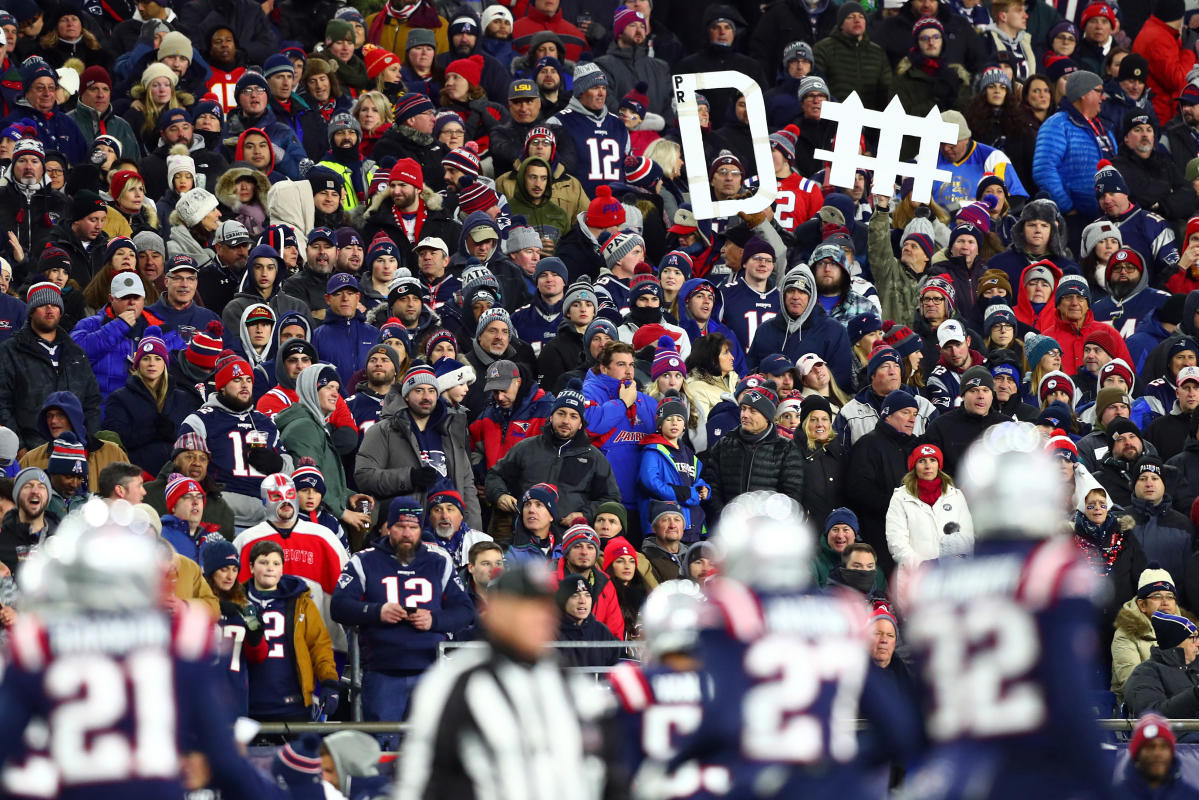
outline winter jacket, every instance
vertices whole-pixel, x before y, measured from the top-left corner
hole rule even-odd
[[[584,275],[594,282],[604,268],[605,264],[597,242],[585,225],[585,212],[580,212],[576,217],[577,225],[573,226],[557,243],[556,255],[567,265],[572,283]]]
[[[993,410],[989,414],[982,416],[970,413],[962,405],[941,414],[930,422],[922,440],[936,445],[940,448],[944,456],[943,470],[951,476],[958,475],[957,467],[969,446],[981,436],[990,427],[1005,421],[1005,417]]]
[[[539,435],[552,409],[554,396],[543,390],[530,374],[522,374],[522,385],[515,401],[510,409],[502,409],[493,402],[488,403],[480,418],[469,424],[472,453],[482,453],[481,474],[491,468],[519,442]]]
[[[619,642],[620,638],[613,635],[610,626],[603,624],[593,613],[580,622],[565,614],[562,615],[558,632],[558,642]],[[623,652],[623,648],[576,648],[564,647],[558,651],[559,658],[563,666],[576,667],[610,667],[617,663]],[[623,618],[620,627],[623,629]]]
[[[890,242],[891,218],[888,210],[876,209],[867,225],[871,271],[878,291],[884,319],[907,320],[918,310],[920,274],[914,272],[895,257]]]
[[[47,239],[65,250],[71,261],[70,278],[74,280],[82,287],[87,285],[95,274],[102,269],[107,245],[107,236],[102,233],[88,247],[84,247],[79,237],[72,229],[71,223],[61,219],[50,231]]]
[[[625,636],[625,624],[612,580],[596,563],[584,578],[587,582],[593,598],[592,615],[618,639],[623,640]],[[566,578],[566,560],[564,556],[558,559],[555,576],[555,585]]]
[[[567,213],[568,221],[563,233],[573,226],[581,213],[586,211],[590,201],[579,180],[566,170],[561,158],[561,150],[568,145],[569,140],[559,137],[558,145],[559,150],[552,165],[551,180],[547,188],[547,193],[553,202]],[[515,196],[517,183],[515,170],[501,174],[496,180],[496,188],[499,193],[511,200]],[[556,255],[562,258],[560,248]],[[552,129],[557,127],[546,125]],[[523,153],[523,139],[521,145]]]
[[[639,498],[637,480],[641,441],[645,436],[656,433],[655,419],[657,402],[648,395],[638,391],[633,407],[627,407],[619,397],[620,382],[604,373],[589,372],[583,383],[583,394],[587,404],[584,411],[585,426],[592,441],[598,446],[610,463],[618,484],[622,501],[627,509],[637,508]]]
[[[324,478],[326,489],[323,501],[339,518],[342,511],[348,508],[351,494],[347,484],[343,464],[334,445],[326,422],[317,418],[303,401],[295,403],[278,413],[273,419],[284,442],[290,452],[303,455],[314,459]]]
[[[321,113],[313,108],[300,95],[293,91],[289,98],[290,109],[286,108],[271,94],[267,102],[277,121],[288,126],[311,160],[318,161],[322,158],[328,147],[327,123]],[[265,201],[265,190],[260,195],[260,200]]]
[[[90,148],[96,136],[104,133],[117,139],[121,143],[122,153],[132,158],[137,158],[142,152],[141,142],[127,121],[114,113],[111,105],[103,116],[82,102],[77,102],[74,108],[69,115],[76,124],[84,138],[86,147]]]
[[[211,478],[205,481],[207,492],[206,501],[201,521],[214,524],[225,539],[232,543],[235,537],[234,513],[221,497],[219,492],[211,488]],[[156,479],[143,484],[146,491],[144,502],[152,507],[161,515],[167,514],[165,499],[165,489],[170,475],[178,471],[173,462],[167,461],[158,471]]]
[[[243,316],[251,305],[266,304],[275,312],[277,323],[287,312],[296,312],[310,318],[310,308],[305,301],[281,291],[282,284],[286,275],[286,266],[280,261],[281,269],[277,271],[276,281],[269,299],[264,299],[254,287],[252,269],[247,269],[243,272],[238,290],[231,301],[223,307],[221,314],[226,338],[231,338],[234,333],[240,338],[243,324]],[[278,349],[272,348],[272,356]],[[322,359],[327,357],[321,353]],[[250,263],[255,259],[251,258]]]
[[[944,29],[942,61],[962,64],[972,73],[980,73],[990,57],[987,46],[980,40],[971,23],[949,4],[939,4],[936,17]],[[895,15],[890,17],[872,16],[870,31],[872,39],[885,50],[892,65],[897,66],[911,51],[913,43],[912,29],[918,18],[910,3],[903,5]]]
[[[1114,787],[1117,796],[1131,800],[1199,800],[1199,789],[1183,777],[1182,760],[1175,756],[1164,782],[1157,786],[1151,787],[1139,771],[1133,758],[1127,758],[1117,772]]]
[[[53,392],[67,392],[80,400],[86,424],[76,427],[77,434],[81,429],[94,433],[101,429],[102,398],[94,371],[83,349],[60,328],[53,339],[58,349],[58,367],[54,365],[28,323],[0,346],[0,424],[16,432],[23,448],[33,448],[48,441],[49,436],[43,425],[42,408]]]
[[[529,226],[536,228],[551,227],[556,229],[560,235],[569,230],[571,225],[571,218],[564,209],[553,200],[554,182],[547,183],[545,194],[540,203],[534,203],[525,190],[525,173],[530,164],[539,164],[549,171],[553,168],[543,159],[530,157],[523,160],[516,172],[516,179],[513,185],[513,194],[507,195],[512,213],[524,215]],[[510,300],[505,295],[505,301]]]
[[[378,34],[377,44],[394,53],[403,60],[406,54],[406,44],[409,33],[412,28],[407,21],[401,21],[395,18],[385,17],[383,22],[379,23],[381,29]],[[436,42],[436,50],[439,54],[449,51],[449,37],[448,32],[449,24],[445,17],[439,17],[440,26],[432,29]],[[368,33],[376,24],[377,13],[366,16],[365,21]]]
[[[232,30],[238,49],[244,52],[253,63],[262,64],[271,55],[278,51],[278,34],[258,4],[248,0],[193,0],[182,7],[177,18],[179,29],[187,34],[195,42],[203,41],[210,31],[218,24]]]
[[[812,563],[815,586],[823,588],[829,585],[837,574],[842,564],[842,556],[833,550],[829,544],[827,535],[820,535],[818,539],[818,549]],[[885,596],[887,589],[886,576],[876,567],[875,574],[875,583],[872,589],[881,596]]]
[[[793,320],[783,306],[778,315],[767,321],[758,328],[747,354],[747,364],[753,371],[766,356],[780,352],[794,363],[805,353],[817,353],[827,364],[839,386],[852,386],[852,361],[846,328],[828,316],[819,302],[813,298],[800,318]],[[808,269],[801,265],[795,269]]]
[[[852,447],[861,438],[875,430],[880,419],[880,412],[884,397],[879,395],[869,386],[865,386],[834,417],[834,429],[847,447]],[[913,432],[914,436],[923,436],[927,427],[938,415],[938,409],[928,400],[910,387],[905,388],[913,395],[918,405],[918,413]]]
[[[534,37],[538,32],[549,31],[557,35],[563,44],[567,60],[577,62],[582,52],[590,48],[582,32],[573,24],[566,20],[560,7],[549,17],[529,3],[525,15],[515,20],[512,32],[513,45],[517,52],[523,55],[529,51]]]
[[[392,126],[375,145],[372,156],[376,163],[383,163],[387,157],[393,157],[397,160],[412,158],[420,164],[425,184],[436,192],[444,187],[444,170],[440,165],[440,160],[447,152],[442,144],[433,139],[431,135],[420,132],[409,126],[401,124]]]
[[[1061,318],[1055,306],[1047,304],[1039,319],[1039,329],[1041,333],[1051,336],[1062,348],[1062,371],[1069,375],[1075,374],[1082,367],[1085,338],[1099,326],[1109,324],[1095,321],[1093,312],[1088,308],[1080,325],[1076,326]],[[1131,364],[1132,360],[1122,338],[1116,336],[1110,338],[1120,352],[1111,354]]]
[[[1197,64],[1195,51],[1181,46],[1180,33],[1154,16],[1150,16],[1141,28],[1133,42],[1132,51],[1145,57],[1149,67],[1147,86],[1154,94],[1154,108],[1160,120],[1168,120],[1176,114],[1175,100],[1187,84],[1189,71]]]
[[[775,75],[786,45],[793,41],[802,40],[813,46],[833,31],[836,25],[836,6],[828,0],[820,0],[812,9],[802,0],[782,0],[769,6],[754,26],[749,43],[749,53],[761,63],[764,75]]]
[[[971,92],[970,74],[961,63],[942,61],[940,69],[933,76],[912,64],[911,58],[905,57],[898,65],[893,85],[895,96],[900,99],[907,115],[923,116],[934,107],[963,111],[969,103]]]
[[[895,488],[900,487],[903,476],[908,472],[907,457],[918,442],[917,437],[899,432],[885,421],[879,420],[874,431],[860,438],[850,451],[846,474],[846,495],[860,522],[859,537],[875,549],[880,567],[889,575],[892,561],[886,540],[886,517]]]
[[[669,553],[653,536],[644,540],[641,547],[641,552],[650,563],[650,576],[660,584],[670,580],[674,580],[687,577],[683,564],[683,557],[686,551],[685,547],[680,546],[678,553]]]
[[[375,497],[380,508],[387,508],[394,497],[410,494],[423,504],[429,487],[417,486],[412,480],[412,472],[426,464],[421,458],[422,448],[414,430],[415,424],[396,384],[384,400],[379,422],[364,433],[355,464],[354,478],[358,489]],[[439,399],[425,429],[440,433],[446,461],[444,465],[432,465],[454,484],[462,494],[466,510],[464,516],[470,527],[482,529],[481,512],[470,463],[466,418],[462,415],[449,413]]]
[[[1097,163],[1106,155],[1097,142],[1095,132],[1081,122],[1081,115],[1070,106],[1070,111],[1060,110],[1048,118],[1039,128],[1033,160],[1033,178],[1037,185],[1051,196],[1063,216],[1075,210],[1085,219],[1093,219],[1100,213],[1094,190],[1094,177]],[[1104,130],[1114,155],[1117,143],[1111,133]],[[1094,120],[1094,124],[1102,126],[1101,122]]]
[[[690,544],[701,539],[704,531],[704,518],[699,491],[704,488],[709,488],[707,482],[701,478],[702,464],[694,454],[690,453],[689,466],[681,470],[671,451],[679,448],[672,446],[661,434],[652,434],[641,442],[641,457],[638,476],[640,495],[638,506],[641,519],[641,531],[648,531],[652,529],[649,511],[651,503],[655,501],[671,501],[680,505],[685,521],[683,544]]]
[[[728,432],[709,449],[705,460],[706,472],[711,492],[708,505],[714,516],[718,516],[725,504],[746,491],[761,490],[780,492],[800,502],[803,495],[804,466],[802,453],[794,442],[779,435],[773,423],[764,433],[754,436],[746,433],[739,427]]]
[[[761,86],[769,85],[759,61],[741,52],[737,43],[741,38],[741,32],[737,31],[733,46],[728,46],[709,42],[701,49],[684,57],[673,69],[676,74],[712,72],[731,70],[739,72],[751,78]],[[702,95],[709,101],[711,122],[717,126],[730,118],[738,95],[735,89],[704,89]],[[737,24],[741,17],[737,10],[729,6],[715,5],[708,7],[704,16],[708,22],[717,17],[733,20],[735,28],[743,28],[745,23]],[[791,121],[793,115],[784,120],[783,125]],[[665,118],[673,119],[673,114]]]
[[[488,471],[485,482],[487,501],[494,505],[504,493],[519,499],[529,487],[538,482],[550,483],[558,488],[559,496],[558,506],[560,518],[576,511],[590,519],[594,518],[598,505],[610,501],[621,502],[622,498],[612,467],[599,449],[590,443],[585,429],[581,430],[570,441],[563,441],[555,435],[552,426],[544,426],[540,434],[518,443]]]
[[[1172,492],[1176,499],[1175,507],[1189,510],[1194,500],[1199,494],[1199,441],[1188,435],[1183,443],[1182,451],[1167,460],[1167,466],[1173,468],[1177,471],[1178,481]]]
[[[619,42],[613,42],[606,54],[595,59],[595,63],[601,68],[607,77],[608,86],[607,105],[610,112],[616,113],[621,98],[636,88],[639,83],[647,83],[648,89],[645,93],[649,100],[648,112],[660,115],[669,125],[675,118],[672,100],[672,68],[668,63],[649,54],[647,45],[643,44],[630,48],[620,46]]]
[[[19,519],[19,511],[15,508],[10,508],[0,521],[0,562],[16,576],[22,560],[18,555],[17,547],[30,547],[38,545],[54,534],[60,520],[48,511],[45,516],[46,526],[36,534],[31,533],[28,523],[22,523]]]
[[[1111,691],[1116,694],[1118,700],[1123,700],[1126,683],[1133,670],[1140,664],[1148,660],[1156,643],[1156,634],[1147,616],[1137,607],[1136,598],[1132,597],[1121,606],[1115,621],[1115,634],[1111,644],[1112,677],[1111,684]]]
[[[129,375],[123,387],[113,392],[105,401],[103,427],[119,435],[131,462],[153,476],[170,459],[179,426],[186,417],[197,410],[199,405],[194,394],[175,384],[169,377],[164,375],[167,385],[166,394],[161,412],[146,385],[138,375]]]
[[[1134,718],[1151,709],[1169,718],[1195,718],[1199,711],[1199,663],[1185,664],[1185,655],[1181,647],[1164,650],[1154,645],[1149,659],[1134,668],[1125,683],[1124,693],[1128,714]]]
[[[1125,179],[1130,190],[1129,198],[1135,205],[1173,221],[1185,220],[1195,213],[1197,202],[1194,189],[1176,169],[1172,158],[1166,153],[1155,148],[1146,159],[1125,145],[1112,163]]]
[[[848,445],[842,439],[836,438],[824,445],[818,445],[813,449],[808,448],[803,434],[797,431],[798,435],[794,441],[804,460],[803,494],[801,504],[807,514],[808,519],[820,525],[832,510],[845,505],[845,487]]]
[[[1193,548],[1194,529],[1188,517],[1174,509],[1169,494],[1157,505],[1152,505],[1134,495],[1127,510],[1136,522],[1133,533],[1150,561],[1156,561],[1173,576],[1184,576]]]
[[[868,34],[863,34],[859,40],[848,36],[839,29],[835,29],[826,37],[817,42],[813,48],[815,70],[824,75],[833,97],[843,99],[856,90],[866,108],[882,111],[892,97],[892,69],[885,53],[880,46],[871,41]],[[915,114],[910,109],[907,114]]]
[[[974,527],[964,494],[954,486],[945,487],[937,500],[930,506],[901,485],[893,491],[886,515],[886,539],[892,558],[902,567],[909,571],[925,561],[946,557],[969,554],[973,551]],[[955,524],[958,529],[950,531]]]
[[[215,312],[201,305],[194,299],[186,308],[177,309],[169,304],[164,294],[153,304],[147,307],[146,311],[163,320],[163,328],[173,328],[177,330],[191,328],[198,332],[204,330],[210,321],[220,321]],[[173,231],[180,228],[172,228]]]
[[[95,372],[101,393],[106,398],[113,392],[124,386],[130,371],[131,360],[135,345],[144,335],[148,326],[163,326],[163,321],[148,310],[144,310],[133,327],[112,313],[111,307],[107,306],[98,313],[79,321],[69,335],[84,351]],[[161,330],[160,335],[169,350],[184,350],[188,345],[175,330]]]
[[[284,574],[275,591],[265,595],[269,601],[285,600],[285,631],[290,631],[292,638],[291,656],[294,661],[301,690],[301,697],[306,707],[312,704],[312,696],[318,683],[337,682],[338,677],[332,644],[326,623],[312,598],[308,585],[299,577]],[[251,649],[248,654],[252,688],[255,666],[267,658],[268,649],[265,638],[260,647]],[[255,591],[252,580],[244,584],[249,601],[261,607],[266,604]]]
[[[54,223],[66,214],[69,201],[64,194],[45,185],[27,194],[10,181],[0,189],[0,229],[16,233],[30,270],[41,252],[50,241]],[[23,279],[21,262],[14,257],[11,245],[6,234],[0,245],[0,253],[14,268],[13,285],[20,285]]]
[[[537,369],[542,378],[543,385],[555,387],[563,374],[584,366],[588,360],[582,336],[571,322],[564,319],[557,329],[556,336],[544,342],[537,360]]]
[[[365,366],[368,350],[379,342],[379,330],[365,321],[365,316],[361,311],[350,317],[341,317],[328,310],[323,324],[313,332],[312,341],[322,360],[332,364],[336,367],[341,380],[340,390],[343,397],[353,393],[352,377],[357,370]]]
[[[57,103],[48,115],[31,107],[23,95],[17,102],[16,109],[0,122],[3,127],[25,120],[31,121],[36,129],[37,139],[41,141],[47,151],[57,151],[64,154],[70,164],[79,164],[86,161],[88,148],[83,134],[74,121]]]

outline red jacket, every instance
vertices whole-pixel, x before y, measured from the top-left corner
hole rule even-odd
[[[1133,52],[1140,54],[1147,60],[1149,71],[1147,85],[1153,92],[1153,105],[1158,117],[1163,123],[1173,117],[1177,111],[1176,101],[1187,82],[1187,74],[1196,63],[1196,53],[1180,47],[1180,32],[1151,15],[1144,23],[1133,44]]]
[[[566,51],[566,58],[571,61],[577,61],[582,52],[590,48],[580,29],[564,19],[560,8],[552,17],[548,17],[529,3],[526,15],[515,20],[512,36],[513,45],[517,52],[523,55],[527,53],[533,36],[541,31],[552,31],[561,39]],[[609,21],[603,20],[604,25]]]
[[[592,569],[594,579],[591,585],[591,592],[594,599],[592,612],[596,619],[607,627],[618,640],[625,640],[625,628],[623,615],[616,594],[614,585],[609,577],[602,571],[597,563]],[[559,559],[555,576],[555,588],[565,576],[565,556]]]
[[[497,407],[488,404],[481,417],[469,425],[472,451],[482,451],[487,469],[491,469],[518,442],[537,436],[541,431],[552,408],[554,397],[533,383],[533,390],[523,399],[519,399],[506,423]]]
[[[1041,333],[1047,333],[1040,326],[1039,315],[1033,307],[1024,288],[1027,272],[1034,265],[1029,265],[1021,271],[1019,286],[1013,287],[1017,294],[1018,298],[1013,311],[1019,322],[1026,324]],[[1050,300],[1042,311],[1053,307],[1053,298],[1052,293],[1062,276],[1062,270],[1047,259],[1044,264],[1038,264],[1038,266],[1046,266],[1054,275],[1054,284],[1051,288]]]
[[[1047,304],[1041,316],[1039,329],[1041,333],[1052,337],[1062,346],[1062,364],[1061,371],[1072,377],[1083,365],[1083,352],[1086,339],[1092,331],[1101,330],[1101,326],[1111,327],[1107,322],[1095,322],[1092,311],[1088,308],[1081,326],[1076,327],[1060,318],[1055,305]],[[1120,358],[1129,364],[1134,364],[1123,340],[1117,332],[1115,336],[1105,336],[1111,348],[1120,351],[1110,353],[1115,358]]]

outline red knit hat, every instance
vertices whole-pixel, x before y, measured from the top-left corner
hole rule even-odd
[[[214,379],[214,383],[218,392],[222,391],[229,382],[237,377],[252,376],[252,368],[246,360],[238,356],[234,356],[223,360],[216,372]]]
[[[1047,442],[1045,448],[1050,455],[1065,455],[1069,456],[1071,461],[1077,462],[1078,458],[1078,452],[1077,447],[1065,432],[1059,428],[1055,428]]]
[[[388,175],[388,182],[400,181],[412,186],[419,190],[423,188],[423,172],[420,164],[412,158],[404,158],[395,162]]]
[[[1167,719],[1155,713],[1147,713],[1139,719],[1133,731],[1129,746],[1129,753],[1132,759],[1136,759],[1142,746],[1148,741],[1160,738],[1168,741],[1173,751],[1176,745],[1176,738],[1170,727]]]
[[[132,170],[120,170],[111,176],[110,185],[110,193],[114,201],[119,198],[129,180],[132,179],[142,180],[140,174]]]
[[[909,455],[907,465],[909,470],[914,470],[916,464],[921,458],[930,457],[935,458],[937,462],[939,471],[943,466],[943,456],[942,452],[937,446],[925,443],[915,447]]]
[[[368,80],[375,80],[385,69],[394,64],[399,66],[402,62],[398,56],[384,48],[371,44],[366,44],[363,48],[363,57],[366,65]]]
[[[81,75],[80,86],[80,92],[96,84],[102,84],[107,85],[111,90],[112,86],[112,80],[110,75],[104,67],[98,65],[94,65],[85,69]]]
[[[479,86],[481,79],[484,60],[481,55],[476,54],[467,58],[454,60],[445,67],[445,74],[455,73],[461,76],[472,86]]]
[[[165,492],[166,509],[168,513],[173,513],[175,505],[186,493],[198,493],[206,497],[206,493],[200,484],[193,479],[178,473],[173,473],[169,476]]]
[[[204,370],[212,370],[223,349],[223,327],[219,321],[211,320],[204,330],[194,335],[183,356],[192,364]]]
[[[610,573],[610,569],[613,562],[618,558],[622,556],[631,556],[636,560],[638,556],[637,552],[623,536],[617,536],[608,540],[603,550],[603,569],[605,573]]]
[[[585,217],[585,223],[591,227],[602,228],[617,227],[624,224],[626,220],[626,213],[622,204],[612,194],[610,187],[601,184],[596,190],[596,197],[589,203]]]

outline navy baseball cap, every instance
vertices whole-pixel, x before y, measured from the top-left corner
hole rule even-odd
[[[334,233],[329,227],[315,227],[308,235],[306,243],[311,244],[320,240],[324,240],[332,244],[336,245],[336,237]]]
[[[356,278],[352,275],[348,273],[336,273],[328,279],[326,286],[326,294],[332,295],[343,289],[352,288],[355,292],[360,291],[359,284]]]

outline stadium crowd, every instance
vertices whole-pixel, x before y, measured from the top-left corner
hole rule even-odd
[[[749,491],[777,492],[797,502],[813,531],[812,582],[853,592],[873,607],[874,662],[905,674],[903,637],[890,605],[926,563],[972,555],[976,521],[956,481],[967,449],[994,425],[1015,419],[1038,427],[1069,495],[1052,522],[1074,541],[1105,589],[1095,621],[1114,713],[1199,718],[1199,633],[1189,611],[1199,605],[1199,14],[1180,0],[779,0],[702,6],[671,0],[423,0],[343,5],[331,0],[4,0],[0,26],[0,623],[11,628],[23,613],[14,577],[64,518],[94,497],[141,505],[172,552],[172,613],[202,608],[233,645],[225,669],[243,714],[268,723],[346,717],[341,680],[352,635],[361,644],[365,719],[400,720],[444,641],[486,638],[492,584],[506,567],[543,561],[553,570],[563,643],[635,640],[645,599],[669,582],[705,583],[718,569],[710,534],[727,507]],[[951,174],[921,203],[911,187],[859,169],[854,187],[833,187],[815,151],[832,148],[838,129],[820,109],[853,93],[876,111],[897,97],[911,116],[937,109],[958,137],[940,147],[937,166]],[[705,164],[684,164],[671,75],[739,70],[762,87],[772,162],[757,164],[745,98],[730,88],[697,95]],[[773,174],[779,193],[769,210],[697,220],[686,179],[699,170],[716,200],[750,197]],[[563,649],[566,664],[607,668],[627,653],[618,647]],[[327,757],[345,767],[366,745],[347,740],[327,745]],[[884,132],[865,130],[859,148],[872,154]]]

